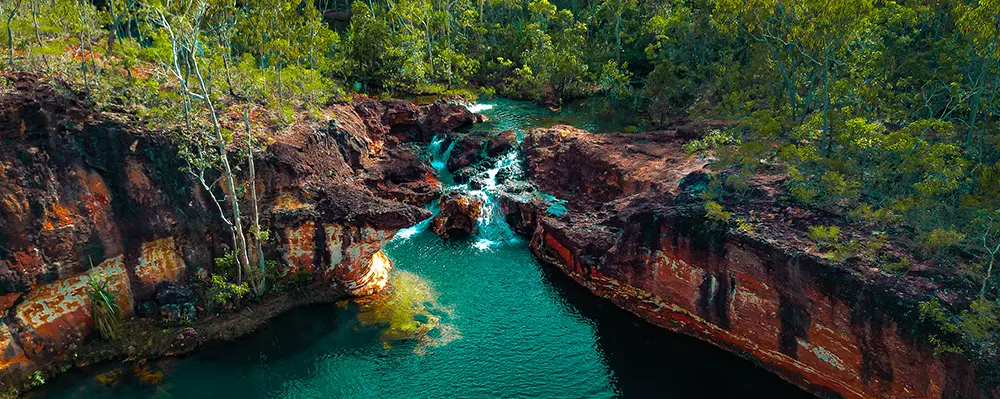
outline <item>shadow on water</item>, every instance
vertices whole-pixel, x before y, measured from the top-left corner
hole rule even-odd
[[[655,326],[606,300],[596,296],[554,267],[542,266],[542,275],[555,291],[595,325],[597,342],[613,375],[621,398],[648,398],[652,397],[673,398],[816,398],[749,361],[701,340]]]

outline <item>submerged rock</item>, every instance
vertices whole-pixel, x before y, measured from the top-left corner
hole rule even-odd
[[[483,207],[483,200],[454,190],[442,197],[440,201],[440,212],[431,220],[430,225],[433,232],[443,238],[448,238],[456,236],[467,236],[475,233],[477,228],[477,220]]]

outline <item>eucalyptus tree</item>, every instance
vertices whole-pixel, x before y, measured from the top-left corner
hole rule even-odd
[[[243,276],[251,274],[247,236],[244,227],[235,175],[228,155],[227,144],[212,91],[208,87],[201,65],[206,49],[212,45],[203,41],[203,23],[206,19],[206,13],[215,11],[206,0],[176,3],[171,0],[147,3],[145,11],[153,28],[163,33],[168,42],[168,58],[161,59],[159,64],[173,79],[181,95],[191,104],[203,104],[210,120],[209,133],[202,133],[201,123],[187,126],[192,128],[180,141],[182,149],[190,147],[195,149],[182,151],[190,165],[190,171],[198,180],[216,205],[220,217],[230,230],[236,256],[239,266],[238,282],[242,282]],[[211,185],[207,182],[205,170],[220,164],[225,196],[224,200],[217,198]],[[228,202],[229,211],[223,209],[224,202]],[[203,142],[208,148],[202,148]]]

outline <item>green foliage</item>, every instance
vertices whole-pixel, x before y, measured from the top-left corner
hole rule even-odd
[[[996,338],[1000,332],[1000,306],[995,301],[984,299],[978,299],[972,302],[968,308],[956,314],[950,310],[938,299],[934,299],[920,303],[919,308],[920,317],[936,326],[944,335],[932,335],[929,340],[935,348],[935,354],[948,352],[957,353],[966,353],[980,357],[989,357],[994,349]]]
[[[210,285],[206,293],[205,297],[211,307],[217,309],[224,310],[236,303],[249,293],[250,289],[247,283],[237,284],[231,283],[221,276],[212,274]]]
[[[36,370],[31,376],[29,380],[32,387],[38,387],[44,385],[46,381],[41,371]]]
[[[117,299],[120,295],[110,291],[107,277],[97,272],[92,271],[88,276],[86,292],[90,305],[91,315],[96,329],[105,340],[112,341],[116,339],[118,331],[122,321],[122,314]]]
[[[213,274],[221,277],[227,280],[235,280],[239,265],[236,258],[235,252],[230,251],[225,253],[222,257],[214,259],[214,263]]]
[[[810,226],[807,230],[807,236],[818,244],[822,248],[829,248],[834,246],[840,242],[840,237],[841,231],[839,227],[835,226]]]
[[[908,270],[912,263],[909,259],[903,259],[896,262],[889,263],[883,266],[883,269],[891,273],[902,273]]]
[[[711,221],[721,224],[725,224],[729,222],[732,217],[732,213],[725,211],[723,207],[718,203],[714,201],[706,201],[704,206],[706,211],[706,218]]]
[[[920,237],[921,247],[924,254],[928,256],[938,256],[944,251],[960,243],[965,239],[965,235],[950,229],[934,229]]]

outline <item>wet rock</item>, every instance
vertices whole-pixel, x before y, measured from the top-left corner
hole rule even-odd
[[[457,134],[453,136],[455,141],[446,164],[448,170],[454,173],[460,170],[477,164],[486,158],[483,150],[486,140],[486,132],[473,132],[468,134]]]
[[[423,117],[420,126],[424,133],[424,142],[428,142],[435,134],[451,132],[463,127],[469,126],[481,120],[478,116],[470,111],[464,106],[456,104],[439,102],[437,103],[421,107]]]
[[[512,130],[506,130],[493,136],[488,139],[486,147],[486,154],[490,157],[494,157],[508,153],[517,146],[517,134]]]
[[[458,236],[467,236],[475,233],[477,228],[477,221],[484,203],[481,199],[454,190],[440,199],[440,212],[431,220],[430,225],[433,232],[443,238],[448,238]]]
[[[515,232],[523,236],[530,237],[536,228],[538,221],[540,215],[544,216],[544,212],[548,205],[541,197],[531,194],[519,194],[504,192],[499,195],[500,204],[507,223]]]

